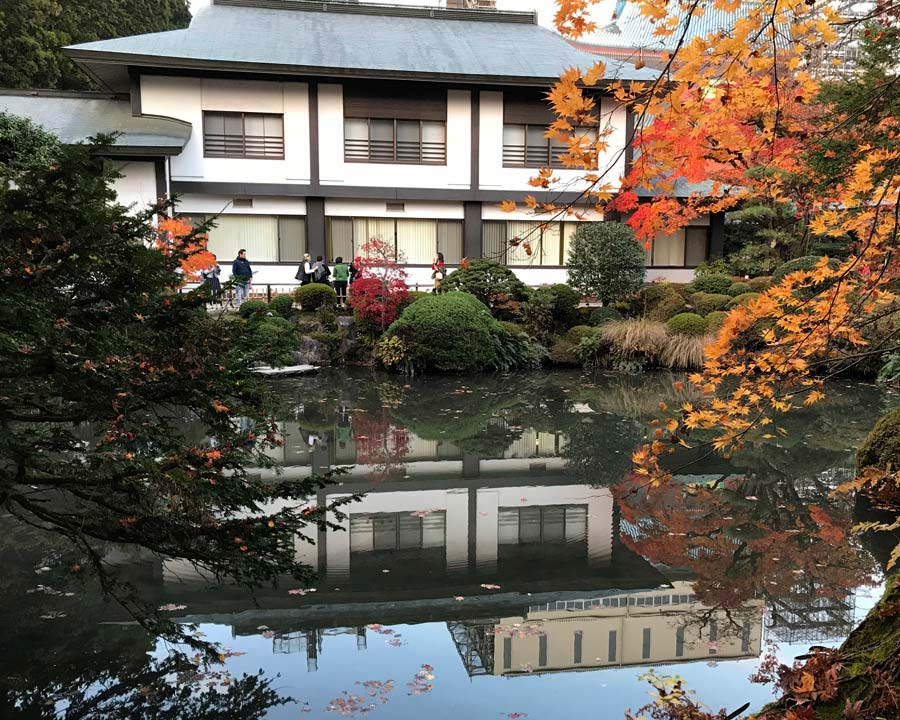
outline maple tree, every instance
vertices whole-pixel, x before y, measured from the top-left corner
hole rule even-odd
[[[863,20],[844,19],[834,4],[791,0],[768,0],[744,4],[734,0],[635,0],[655,37],[671,37],[675,47],[655,81],[637,82],[612,78],[601,61],[589,70],[568,69],[547,95],[558,117],[546,133],[569,146],[563,164],[583,172],[584,205],[623,214],[647,248],[656,235],[673,233],[697,217],[756,204],[794,208],[807,245],[810,238],[825,238],[840,250],[838,259],[823,257],[813,265],[789,273],[757,297],[731,311],[705,352],[704,368],[688,380],[700,397],[670,410],[664,403],[650,442],[634,451],[633,491],[679,495],[667,458],[683,448],[703,448],[728,456],[754,442],[787,434],[779,420],[783,413],[821,400],[827,378],[879,356],[897,343],[892,317],[900,307],[896,293],[898,220],[900,211],[896,54],[899,21],[896,8],[883,2],[867,7]],[[791,699],[766,717],[814,718],[810,702],[830,699],[837,673],[832,666],[809,659],[784,689]],[[841,79],[828,51],[864,21],[863,48],[876,61]],[[634,114],[633,163],[620,174],[621,151],[605,167],[600,163],[610,149],[612,113],[623,109]],[[590,16],[594,0],[560,0],[556,27],[574,38],[596,28]],[[701,544],[708,543],[695,503],[714,507],[721,499],[701,491],[683,500],[684,512],[665,519],[674,525],[700,526]],[[820,510],[796,519],[830,548],[838,541],[835,523]],[[689,39],[689,29],[707,10],[734,14],[730,27]],[[582,214],[577,204],[561,207],[528,198],[525,205],[543,214]],[[536,188],[551,189],[557,180],[547,167],[530,181]],[[886,473],[870,471],[848,489],[873,488]],[[618,106],[605,118],[594,96],[611,93]],[[596,123],[602,130],[592,143],[578,137],[577,128]],[[875,706],[847,704],[845,717],[862,717]],[[673,702],[664,717],[711,717],[679,710]],[[710,550],[727,559],[726,547]]]
[[[193,226],[183,218],[164,216],[158,219],[151,245],[155,249],[169,256],[177,256],[179,260],[179,265],[184,275],[184,281],[189,282],[197,280],[201,271],[209,269],[216,264],[216,256],[207,249],[208,235],[204,232],[195,232]]]
[[[358,319],[369,326],[378,334],[382,333],[398,316],[402,307],[409,300],[409,290],[406,272],[399,264],[400,260],[392,245],[378,238],[373,237],[362,246],[362,256],[356,259],[354,263],[359,274],[352,284],[349,299],[349,303]]]

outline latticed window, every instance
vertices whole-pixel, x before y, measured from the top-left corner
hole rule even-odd
[[[345,118],[344,156],[346,162],[393,163],[434,164],[442,165],[446,163],[446,123],[437,121],[371,118]]]
[[[284,129],[283,116],[278,114],[269,114],[234,112],[203,112],[204,156],[213,158],[284,159]]]

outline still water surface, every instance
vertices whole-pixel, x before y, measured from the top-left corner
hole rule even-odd
[[[162,561],[123,549],[109,556],[154,603],[184,606],[173,614],[228,650],[227,667],[234,677],[262,670],[279,693],[296,701],[264,711],[248,707],[243,717],[527,718],[615,718],[649,700],[642,673],[678,674],[713,708],[759,707],[772,697],[770,688],[748,681],[771,643],[782,658],[791,658],[813,645],[838,645],[879,596],[880,565],[845,532],[854,523],[849,506],[829,494],[853,473],[853,451],[877,417],[896,404],[896,396],[866,384],[834,384],[826,402],[783,418],[787,436],[725,459],[700,453],[676,461],[677,489],[648,496],[620,486],[661,399],[674,404],[687,398],[671,388],[675,375],[619,376],[559,372],[509,377],[400,379],[367,371],[332,372],[279,384],[286,441],[277,458],[288,476],[348,468],[317,500],[320,504],[348,494],[365,494],[348,508],[342,531],[320,532],[314,544],[297,541],[297,555],[316,569],[319,579],[301,595],[291,583],[252,596],[235,588],[211,587],[193,568],[177,560]],[[38,590],[41,550],[7,547],[0,644],[0,677],[15,698],[63,712],[74,707],[61,691],[83,686],[95,694],[168,649],[131,624],[97,593],[66,598]]]

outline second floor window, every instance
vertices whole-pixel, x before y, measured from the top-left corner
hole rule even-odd
[[[344,121],[344,156],[346,162],[392,163],[431,164],[441,165],[446,164],[446,123],[441,121],[347,117]]]
[[[213,158],[284,159],[284,129],[283,116],[278,114],[245,113],[241,112],[203,112],[204,156]]]
[[[544,167],[567,168],[562,159],[568,152],[569,144],[545,137],[547,126],[538,124],[516,124],[506,123],[503,132],[503,164],[507,167],[526,167],[531,168]],[[576,136],[587,137],[592,143],[596,138],[596,131],[592,128],[577,128],[573,131]]]

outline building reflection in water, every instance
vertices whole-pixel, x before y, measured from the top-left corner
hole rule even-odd
[[[365,651],[369,635],[385,625],[443,622],[469,675],[507,675],[758,657],[767,632],[781,642],[815,641],[847,634],[853,625],[853,592],[824,599],[799,587],[790,597],[750,600],[737,610],[712,609],[698,602],[685,571],[652,564],[620,542],[620,533],[636,531],[620,520],[605,474],[620,476],[621,461],[597,467],[595,480],[576,482],[566,460],[567,434],[507,426],[502,418],[493,418],[480,435],[511,440],[488,452],[476,452],[447,441],[423,439],[388,419],[358,427],[342,403],[337,419],[312,430],[298,422],[282,423],[286,441],[275,457],[288,477],[324,472],[339,466],[352,466],[339,483],[321,491],[314,502],[320,506],[344,496],[365,492],[364,498],[345,507],[340,531],[320,531],[315,544],[297,540],[296,556],[319,574],[315,594],[287,600],[282,593],[260,598],[263,609],[244,619],[221,604],[193,621],[227,622],[236,634],[258,634],[261,623],[273,630],[273,652],[306,655],[308,668],[314,671],[331,635],[355,635],[358,650]],[[190,593],[192,569],[172,560],[162,568],[167,598],[179,590]],[[722,474],[722,467],[699,469],[684,481],[702,482]],[[623,436],[615,453],[627,452],[633,438]]]

